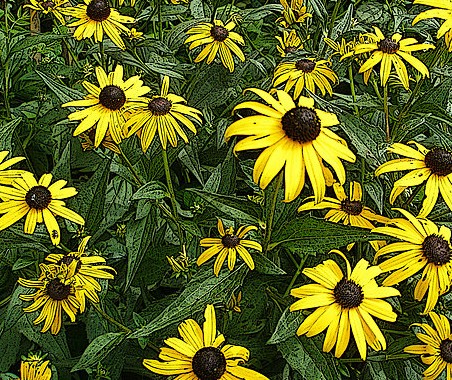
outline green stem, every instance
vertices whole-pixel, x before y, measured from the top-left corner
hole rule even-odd
[[[357,103],[357,101],[355,89],[354,79],[353,72],[351,64],[348,68],[349,77],[350,85],[351,92],[354,105],[353,104],[355,113],[358,118],[360,117],[359,110],[356,103]]]
[[[273,191],[273,195],[270,206],[270,210],[267,216],[265,234],[263,245],[263,250],[264,254],[266,253],[271,240],[271,236],[273,223],[276,207],[279,190],[282,184],[283,176],[284,171],[281,171],[277,177]]]
[[[99,44],[99,48],[101,63],[101,65],[105,71],[108,71],[106,65],[105,53],[104,48],[103,41],[100,41]]]
[[[136,182],[136,184],[139,188],[140,187],[144,185],[144,183],[140,178],[138,175],[138,174],[130,161],[124,153],[120,146],[118,144],[118,148],[121,154],[120,155],[122,159],[123,160],[133,176]]]
[[[284,297],[287,297],[294,284],[301,272],[308,255],[306,253],[300,260],[300,262],[297,267],[297,269],[288,286],[284,294]]]
[[[4,70],[5,85],[4,86],[4,101],[7,117],[11,119],[11,114],[9,98],[9,68],[10,56],[9,58],[10,50],[10,40],[8,20],[8,2],[4,1],[4,13],[5,35],[5,45],[7,53]]]
[[[330,24],[328,32],[328,38],[330,38],[331,37],[334,26],[335,21],[336,21],[337,14],[340,6],[340,0],[337,0],[335,4],[331,18]]]
[[[404,209],[409,205],[410,205],[413,200],[419,192],[423,187],[423,184],[419,184],[421,185],[418,185],[407,200],[403,203],[402,208],[404,208]]]
[[[157,0],[158,14],[158,31],[159,41],[162,41],[163,36],[162,23],[162,17],[161,4],[161,0]]]
[[[13,295],[10,295],[8,296],[4,299],[0,301],[0,308],[7,304],[11,300],[12,296]]]
[[[111,324],[116,326],[117,327],[121,330],[127,333],[131,333],[133,331],[132,330],[122,324],[109,315],[96,303],[92,303],[93,308],[97,311],[99,315]]]
[[[386,140],[389,144],[391,138],[390,134],[389,115],[388,93],[388,86],[387,82],[384,86],[384,96],[383,100],[384,106],[385,119],[386,133]]]

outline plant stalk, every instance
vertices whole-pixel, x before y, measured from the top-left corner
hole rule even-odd
[[[386,134],[386,142],[390,143],[390,137],[391,139],[390,133],[389,114],[388,94],[388,85],[387,82],[384,86],[384,95],[383,99],[384,107],[385,118]]]
[[[266,254],[268,247],[270,243],[274,217],[276,208],[278,194],[282,184],[283,177],[284,171],[281,171],[276,179],[276,181],[273,192],[273,196],[271,200],[270,210],[267,216],[265,233],[263,245],[263,253]]]

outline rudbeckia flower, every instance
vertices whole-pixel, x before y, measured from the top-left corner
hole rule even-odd
[[[25,159],[25,157],[15,157],[5,160],[9,153],[9,151],[0,151],[0,184],[11,185],[16,179],[21,177],[27,171],[21,170],[14,170],[16,169],[5,170],[9,167]]]
[[[244,39],[237,33],[232,31],[236,26],[235,22],[231,21],[224,25],[221,20],[214,20],[213,23],[203,22],[190,29],[186,32],[189,36],[184,43],[190,43],[189,51],[199,46],[206,45],[193,62],[198,63],[207,58],[207,64],[211,64],[218,53],[223,64],[230,72],[234,72],[234,60],[232,54],[233,52],[243,63],[245,60],[245,56],[237,44],[244,45]]]
[[[212,305],[207,305],[204,315],[205,319],[202,330],[198,323],[192,319],[186,320],[179,325],[178,330],[182,339],[176,338],[169,338],[164,341],[171,348],[161,347],[159,357],[162,361],[149,359],[144,359],[143,364],[146,368],[155,373],[168,376],[177,376],[174,380],[239,380],[243,379],[252,380],[268,380],[268,378],[250,369],[238,365],[249,360],[249,350],[244,347],[227,344],[224,345],[225,339],[223,335],[217,333],[215,310]]]
[[[390,195],[390,203],[393,204],[395,200],[406,188],[420,185],[425,182],[425,197],[418,217],[425,217],[431,212],[437,201],[440,192],[448,207],[452,210],[452,153],[440,147],[436,147],[430,150],[418,143],[411,141],[407,144],[414,144],[417,150],[404,144],[398,143],[394,143],[388,148],[388,152],[397,154],[406,157],[388,161],[377,168],[375,174],[378,176],[388,172],[409,170],[411,171],[395,182]]]
[[[20,380],[51,380],[52,372],[50,366],[50,360],[43,361],[31,360],[22,360],[20,368]]]
[[[288,31],[284,30],[283,33],[283,37],[278,36],[274,37],[279,41],[280,45],[277,46],[277,50],[281,55],[281,57],[286,57],[287,54],[291,53],[303,48],[301,40],[297,35],[295,30]]]
[[[0,231],[12,225],[26,215],[24,228],[24,232],[28,234],[33,234],[37,223],[45,223],[47,229],[53,244],[58,245],[60,241],[60,229],[55,217],[57,215],[69,220],[80,225],[84,225],[85,221],[79,214],[67,208],[62,200],[76,195],[78,191],[73,187],[64,188],[68,181],[63,180],[59,180],[50,185],[52,178],[52,174],[44,174],[37,182],[32,173],[27,172],[17,179],[12,183],[12,187],[4,186],[0,186],[0,197],[3,201],[0,205],[0,214],[4,214],[0,219]]]
[[[98,147],[106,136],[108,131],[116,144],[120,143],[124,137],[124,130],[125,120],[124,111],[132,109],[140,105],[138,102],[145,99],[140,97],[149,92],[150,88],[143,85],[143,81],[137,76],[133,76],[125,81],[123,79],[123,66],[117,65],[114,71],[108,74],[100,67],[96,67],[96,75],[100,87],[85,81],[81,84],[90,93],[82,100],[71,101],[62,105],[62,107],[74,106],[75,107],[88,107],[83,110],[76,111],[68,115],[69,120],[82,120],[72,135],[77,136],[95,126],[96,132],[95,137],[94,146]]]
[[[306,19],[313,16],[306,11],[306,6],[303,5],[303,0],[291,0],[289,5],[288,0],[279,0],[284,9],[281,17],[280,17],[275,21],[280,23],[284,28],[287,28],[293,24],[302,22]]]
[[[374,278],[382,272],[378,266],[370,266],[366,259],[361,259],[352,271],[349,262],[340,251],[334,250],[330,252],[339,253],[346,261],[347,272],[346,277],[337,263],[329,259],[313,268],[305,268],[302,273],[317,283],[309,284],[291,290],[291,295],[301,299],[290,305],[290,311],[301,310],[315,308],[316,310],[304,319],[297,331],[297,335],[305,335],[309,337],[316,335],[327,329],[323,347],[323,352],[330,352],[336,344],[335,357],[341,357],[349,343],[351,330],[361,358],[365,361],[367,354],[367,344],[376,351],[386,350],[386,341],[380,329],[375,322],[372,317],[376,317],[393,323],[397,317],[390,304],[381,298],[400,296],[399,290],[389,287],[379,286]]]
[[[29,8],[36,11],[41,12],[45,14],[49,14],[54,15],[64,26],[65,20],[62,11],[64,8],[64,4],[68,3],[69,0],[41,0],[43,1],[35,0],[29,0],[31,4],[25,4],[23,8]]]
[[[438,226],[430,220],[422,218],[416,218],[406,210],[396,208],[406,219],[397,218],[392,220],[389,226],[375,228],[371,232],[387,235],[401,240],[401,242],[392,243],[382,248],[376,253],[375,261],[382,255],[398,252],[398,254],[378,265],[383,272],[394,271],[382,283],[386,286],[391,286],[414,276],[418,272],[422,270],[422,274],[416,285],[414,292],[414,298],[421,302],[428,290],[428,294],[424,314],[430,312],[435,306],[440,295],[445,294],[450,288],[452,281],[450,274],[452,270],[452,259],[451,230],[445,226]]]
[[[246,248],[250,248],[262,252],[262,246],[255,241],[244,239],[243,238],[247,233],[253,230],[257,230],[257,227],[253,226],[241,226],[235,234],[233,227],[225,229],[222,221],[218,219],[217,227],[221,238],[205,238],[200,241],[200,246],[208,248],[199,257],[197,260],[197,266],[201,265],[217,254],[218,255],[214,264],[214,273],[217,277],[226,258],[228,259],[228,267],[231,272],[233,270],[236,262],[237,252],[252,271],[254,268],[254,261]]]
[[[189,141],[187,135],[181,127],[180,122],[184,125],[192,132],[196,135],[196,127],[189,118],[193,119],[200,124],[203,122],[199,116],[203,114],[198,110],[185,104],[186,100],[182,97],[175,94],[169,93],[169,77],[165,76],[162,83],[160,95],[153,96],[151,99],[144,98],[137,104],[137,108],[125,125],[126,130],[128,130],[127,137],[129,137],[141,129],[140,134],[141,145],[143,152],[146,152],[157,132],[162,146],[166,150],[168,141],[173,147],[177,146],[178,135],[183,139],[186,144]]]
[[[416,337],[424,343],[420,345],[411,345],[404,348],[404,352],[412,354],[421,355],[421,359],[423,363],[430,366],[423,372],[423,380],[433,380],[437,378],[446,370],[446,375],[447,379],[452,379],[452,338],[450,324],[449,320],[444,316],[430,311],[429,315],[434,325],[435,329],[426,323],[414,323],[413,326],[417,326],[421,328],[424,333],[416,333]]]
[[[405,65],[404,60],[411,65],[422,74],[422,77],[429,76],[428,68],[419,59],[414,57],[411,53],[415,51],[430,49],[435,48],[435,46],[427,43],[419,44],[415,38],[407,38],[403,39],[401,34],[397,33],[393,34],[391,38],[385,37],[379,28],[374,26],[375,33],[367,33],[370,39],[369,43],[357,44],[353,50],[341,58],[345,58],[357,54],[372,53],[370,57],[360,68],[359,72],[363,73],[380,63],[380,77],[382,86],[386,85],[388,79],[393,66],[397,75],[405,89],[409,90],[409,76]]]
[[[233,136],[248,136],[236,144],[234,152],[246,150],[264,149],[256,161],[253,172],[253,180],[264,190],[274,177],[284,168],[285,192],[285,201],[289,202],[295,199],[304,187],[306,170],[313,186],[315,203],[319,203],[324,198],[326,187],[325,172],[322,160],[326,161],[335,171],[341,184],[345,182],[345,171],[340,158],[353,163],[356,158],[343,139],[330,130],[329,127],[339,124],[336,114],[327,112],[314,108],[314,99],[300,96],[297,107],[289,94],[280,90],[276,90],[278,100],[261,89],[247,89],[265,100],[270,106],[254,101],[246,101],[236,106],[234,110],[245,109],[250,109],[259,114],[242,118],[228,127],[225,133],[226,142]]]

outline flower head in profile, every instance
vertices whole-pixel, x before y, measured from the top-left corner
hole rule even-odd
[[[313,268],[304,268],[303,273],[317,284],[308,284],[291,290],[291,295],[301,299],[291,305],[290,311],[303,310],[313,308],[317,309],[306,318],[297,330],[297,335],[305,335],[309,337],[316,335],[327,329],[323,347],[323,352],[330,352],[336,344],[335,357],[341,357],[350,342],[350,331],[352,333],[362,360],[366,360],[367,350],[367,344],[376,351],[386,350],[386,341],[380,329],[372,317],[376,317],[393,323],[397,317],[389,303],[382,299],[400,295],[399,291],[392,287],[378,286],[374,278],[382,272],[378,266],[370,266],[366,259],[361,259],[352,271],[349,262],[340,251],[334,250],[330,252],[339,253],[346,261],[347,272],[345,276],[337,263],[329,259]]]
[[[24,232],[28,234],[33,234],[35,230],[37,223],[44,223],[49,233],[51,240],[54,245],[58,245],[60,241],[60,229],[55,216],[60,216],[80,225],[84,225],[85,221],[79,214],[67,208],[63,199],[74,196],[78,193],[74,187],[65,187],[67,181],[63,180],[59,180],[51,184],[52,178],[52,174],[44,174],[37,182],[33,174],[27,172],[13,182],[11,187],[7,186],[0,186],[0,198],[4,201],[0,203],[0,214],[4,214],[0,219],[0,231],[12,225],[26,215]]]
[[[339,123],[337,115],[314,108],[314,100],[306,97],[300,97],[296,106],[291,96],[282,90],[276,90],[278,100],[263,90],[253,88],[247,90],[255,93],[271,106],[254,101],[246,101],[236,106],[234,110],[250,109],[258,114],[239,119],[227,128],[225,135],[226,142],[233,136],[248,136],[236,144],[234,152],[249,150],[264,149],[256,161],[253,172],[253,179],[262,189],[266,188],[271,181],[280,171],[284,169],[285,193],[285,201],[289,202],[293,200],[299,195],[305,184],[305,172],[307,172],[313,187],[315,203],[319,203],[323,198],[326,190],[326,179],[325,168],[323,164],[323,159],[333,168],[337,175],[340,183],[344,184],[346,177],[344,168],[340,158],[350,162],[355,162],[356,157],[348,147],[345,141],[328,128]]]
[[[200,241],[201,248],[202,247],[208,248],[201,254],[197,260],[197,266],[201,265],[217,254],[218,255],[214,264],[214,273],[217,277],[224,262],[227,257],[228,268],[231,272],[233,270],[236,262],[237,254],[238,254],[252,271],[255,267],[254,262],[248,250],[249,249],[253,249],[262,252],[262,246],[258,243],[251,240],[243,239],[246,234],[253,230],[257,230],[257,226],[241,226],[235,233],[233,228],[229,227],[225,229],[222,220],[218,219],[217,227],[221,238],[205,238]]]
[[[82,120],[73,133],[74,137],[95,127],[96,132],[93,146],[97,147],[102,143],[108,132],[115,143],[119,144],[124,137],[124,130],[125,120],[124,111],[140,106],[139,101],[144,101],[143,95],[149,92],[150,88],[143,85],[143,81],[137,76],[133,76],[125,81],[123,79],[123,66],[117,65],[114,71],[109,73],[108,76],[102,67],[96,67],[96,75],[99,83],[99,87],[86,81],[82,82],[83,87],[90,93],[82,100],[71,101],[62,105],[62,107],[86,107],[85,109],[73,112],[68,115],[69,120]]]
[[[202,61],[207,58],[206,63],[210,65],[218,54],[224,66],[232,73],[235,66],[232,52],[243,62],[245,61],[245,56],[237,44],[244,45],[244,39],[237,33],[232,31],[237,24],[233,21],[229,21],[226,25],[220,20],[214,20],[213,23],[203,22],[200,23],[186,32],[189,36],[184,43],[190,43],[189,51],[199,46],[206,45],[195,59],[194,62],[197,63]]]
[[[405,89],[409,90],[409,76],[404,61],[406,61],[422,74],[422,77],[429,76],[428,68],[417,58],[410,54],[415,51],[430,49],[435,48],[434,45],[426,43],[419,44],[415,38],[403,38],[400,33],[393,34],[392,37],[385,37],[379,28],[374,26],[375,33],[366,33],[370,38],[369,42],[357,44],[352,51],[344,55],[341,59],[357,54],[373,53],[360,68],[359,72],[363,73],[380,63],[380,77],[382,86],[386,85],[393,66],[397,75]]]
[[[296,30],[290,30],[290,32],[283,30],[283,36],[277,36],[275,37],[279,42],[281,44],[276,47],[282,58],[287,56],[286,55],[294,52],[303,48],[302,40],[298,36]]]
[[[70,1],[68,0],[30,0],[30,4],[25,4],[23,8],[29,8],[35,11],[41,12],[44,14],[50,14],[54,16],[58,19],[61,24],[65,25],[65,20],[63,15],[61,11],[64,9],[64,5]]]
[[[79,19],[67,26],[70,27],[75,27],[74,36],[77,40],[94,37],[95,42],[102,42],[105,34],[109,37],[113,43],[121,49],[125,51],[126,47],[121,37],[121,32],[125,34],[129,34],[129,29],[122,24],[127,23],[134,23],[135,19],[131,17],[121,15],[116,9],[110,7],[108,0],[84,0],[85,4],[79,4],[75,7],[69,7],[64,9],[63,14]]]
[[[196,127],[190,118],[200,124],[203,123],[199,115],[202,115],[201,111],[186,105],[186,100],[180,96],[169,92],[169,77],[165,76],[162,83],[160,95],[155,95],[150,99],[144,98],[138,102],[138,106],[134,113],[132,113],[125,125],[127,131],[127,138],[140,130],[140,139],[143,152],[147,151],[156,134],[158,134],[162,147],[166,150],[168,141],[172,147],[176,147],[179,135],[185,143],[189,142],[187,135],[182,128],[181,124],[185,126],[196,135]]]
[[[421,359],[423,363],[430,366],[423,372],[423,379],[428,380],[436,380],[446,369],[446,375],[447,379],[452,379],[452,337],[451,333],[450,322],[445,316],[431,312],[428,314],[434,324],[435,330],[428,323],[418,323],[412,324],[423,330],[423,333],[416,333],[416,337],[424,343],[419,345],[411,345],[404,348],[404,352],[412,354],[421,355]]]
[[[162,360],[144,359],[143,364],[146,368],[155,373],[168,376],[177,375],[176,379],[205,380],[238,380],[242,379],[255,380],[268,380],[268,378],[250,369],[238,365],[249,360],[249,350],[244,347],[225,344],[225,337],[217,332],[215,310],[212,305],[207,305],[204,315],[205,321],[202,328],[194,319],[187,319],[179,325],[178,330],[182,339],[176,338],[169,338],[164,341],[169,347],[161,347],[159,357]]]
[[[317,61],[312,58],[304,58],[296,61],[288,62],[282,62],[276,67],[274,75],[273,84],[276,87],[283,83],[285,83],[284,91],[289,92],[294,86],[294,99],[297,99],[300,95],[303,89],[305,88],[314,94],[317,87],[324,96],[327,92],[332,96],[332,90],[331,83],[335,84],[338,83],[338,78],[334,71],[329,66],[329,62],[325,60],[321,60]]]
[[[287,0],[279,0],[284,9],[281,17],[280,17],[275,21],[280,23],[285,29],[292,25],[298,23],[302,23],[306,19],[313,16],[306,11],[306,6],[303,5],[303,0],[290,0],[290,5]]]
[[[13,157],[5,161],[5,158],[9,155],[9,151],[0,151],[0,184],[7,185],[11,185],[16,179],[20,177],[27,172],[23,170],[11,169],[6,170],[11,166],[25,159],[25,157]]]
[[[43,360],[46,355],[42,356],[39,354],[29,354],[28,357],[22,357],[20,369],[20,380],[50,380],[52,376],[52,372],[50,366],[50,360]]]
[[[393,204],[395,200],[406,188],[420,185],[425,182],[425,197],[418,217],[426,217],[430,213],[437,202],[439,193],[449,208],[452,210],[452,194],[451,190],[452,182],[452,153],[441,147],[435,147],[429,150],[422,145],[411,140],[408,144],[414,144],[417,150],[407,145],[399,143],[394,143],[388,148],[388,152],[397,154],[404,157],[388,161],[377,168],[375,173],[377,176],[390,172],[411,170],[401,178],[396,181],[390,195],[390,203]]]
[[[399,253],[378,265],[384,272],[393,271],[383,282],[383,285],[391,286],[412,277],[422,270],[422,274],[414,290],[414,298],[420,302],[428,292],[424,314],[430,312],[435,306],[440,295],[445,294],[450,288],[452,281],[450,274],[452,270],[452,259],[451,230],[445,226],[438,226],[430,220],[423,218],[416,218],[406,210],[396,209],[407,219],[397,218],[392,220],[389,226],[375,228],[372,232],[387,235],[401,240],[401,242],[392,243],[382,248],[376,253],[375,261],[384,254]]]
[[[92,128],[87,131],[79,134],[79,138],[81,139],[81,144],[83,151],[89,151],[95,149],[95,144],[96,128]],[[108,130],[100,145],[105,148],[110,150],[119,155],[121,154],[121,150],[120,150],[118,145],[114,142]]]

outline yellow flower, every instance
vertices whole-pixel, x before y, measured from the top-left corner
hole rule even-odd
[[[144,38],[143,36],[143,32],[138,32],[135,28],[131,28],[129,32],[128,36],[131,40],[136,39],[140,39]]]
[[[285,201],[289,202],[295,199],[304,187],[306,170],[310,179],[314,191],[315,203],[319,203],[324,198],[326,187],[325,171],[322,160],[326,161],[333,168],[342,184],[346,181],[345,171],[340,158],[353,163],[356,159],[354,154],[347,146],[346,142],[328,128],[340,123],[335,114],[327,112],[314,108],[314,99],[300,96],[297,107],[289,94],[280,90],[276,90],[278,100],[265,91],[258,89],[248,89],[266,101],[271,107],[255,101],[246,101],[236,106],[235,110],[247,108],[252,110],[259,114],[240,119],[228,127],[225,134],[226,142],[233,136],[248,136],[236,144],[234,152],[246,150],[264,149],[255,163],[253,174],[253,180],[264,190],[274,177],[284,168],[285,195]]]
[[[423,202],[422,208],[419,213],[419,217],[425,217],[431,212],[437,201],[440,192],[447,206],[452,210],[452,195],[451,191],[452,181],[452,153],[440,147],[436,147],[430,150],[418,143],[411,141],[407,144],[414,144],[418,150],[416,150],[402,143],[394,143],[388,148],[388,152],[398,154],[405,157],[388,161],[377,168],[375,174],[378,176],[387,172],[409,170],[411,171],[395,182],[390,195],[390,203],[393,204],[396,198],[408,187],[420,185],[426,181],[425,192],[425,198]]]
[[[124,137],[124,131],[125,120],[124,111],[132,109],[140,106],[139,101],[143,101],[142,96],[150,91],[149,87],[143,85],[143,81],[137,76],[133,76],[124,82],[123,77],[123,66],[117,65],[114,72],[110,72],[107,77],[106,72],[100,67],[96,67],[96,75],[100,87],[85,81],[81,84],[90,93],[82,100],[71,101],[62,105],[62,107],[74,106],[75,107],[88,107],[83,110],[73,112],[68,115],[69,120],[82,120],[73,133],[76,136],[87,131],[95,126],[96,130],[94,146],[98,147],[109,132],[115,144],[119,144]]]
[[[192,319],[186,320],[179,325],[178,330],[182,339],[176,338],[169,338],[164,341],[171,348],[161,347],[159,357],[163,361],[148,359],[144,359],[143,364],[146,368],[155,373],[167,376],[178,375],[175,379],[194,380],[214,379],[221,380],[238,380],[242,379],[253,380],[268,380],[268,378],[250,369],[238,365],[249,360],[249,351],[244,347],[227,344],[223,345],[225,339],[223,335],[217,333],[215,310],[212,305],[207,305],[204,315],[205,319],[202,330],[197,322]]]
[[[62,10],[63,14],[80,19],[68,25],[68,27],[77,27],[74,33],[74,37],[78,40],[94,37],[95,42],[102,42],[105,34],[110,38],[113,43],[121,49],[125,50],[126,47],[120,35],[121,31],[127,34],[131,31],[122,23],[134,23],[135,19],[131,17],[121,15],[116,9],[110,7],[108,0],[84,0],[85,4],[79,4],[75,7],[69,7]]]
[[[276,67],[274,75],[273,84],[276,87],[285,82],[284,91],[289,92],[295,86],[294,99],[298,98],[304,88],[314,93],[317,86],[323,95],[327,92],[332,96],[332,89],[330,81],[335,84],[338,83],[338,78],[332,69],[329,68],[329,62],[325,60],[316,61],[313,57],[308,59],[300,59],[295,62],[282,62]]]
[[[393,34],[392,38],[386,38],[378,27],[373,26],[375,33],[370,33],[366,34],[371,38],[369,42],[361,44],[357,44],[352,52],[346,54],[341,58],[345,58],[357,54],[372,53],[370,57],[361,67],[359,72],[362,73],[372,68],[380,63],[380,77],[383,87],[387,82],[393,65],[397,75],[405,89],[409,89],[409,76],[403,59],[411,65],[422,74],[422,77],[429,76],[428,68],[418,59],[410,54],[414,51],[436,48],[434,45],[426,43],[422,44],[418,44],[416,39],[412,38],[408,38],[402,39],[402,35],[398,33]]]
[[[423,270],[421,277],[417,283],[414,292],[414,298],[418,301],[422,301],[428,289],[428,294],[424,314],[430,312],[435,306],[440,295],[444,294],[449,290],[452,280],[450,274],[452,270],[452,259],[451,230],[443,225],[439,227],[430,220],[422,218],[416,218],[407,211],[400,209],[395,209],[404,215],[406,219],[397,218],[390,221],[393,226],[377,227],[371,231],[375,233],[379,233],[394,237],[403,241],[390,244],[382,248],[376,253],[375,261],[381,256],[389,253],[400,252],[400,253],[378,265],[383,272],[394,271],[383,281],[383,285],[391,286],[413,276],[418,272]]]
[[[435,8],[424,11],[417,15],[413,21],[413,25],[422,20],[433,18],[439,18],[445,20],[439,29],[436,36],[438,39],[445,35],[445,42],[448,47],[450,53],[452,50],[452,0],[414,0],[414,4],[420,4],[433,7]]]
[[[394,288],[378,286],[374,278],[382,272],[378,266],[370,266],[366,259],[361,259],[352,272],[349,262],[340,251],[334,250],[330,252],[339,253],[346,261],[347,273],[344,277],[342,270],[335,261],[329,259],[313,268],[304,268],[303,273],[317,284],[309,284],[291,290],[291,295],[301,299],[291,305],[290,311],[314,308],[317,309],[306,318],[297,330],[297,335],[315,336],[327,329],[322,351],[329,353],[336,344],[335,357],[341,357],[349,343],[351,329],[362,360],[366,360],[367,350],[366,343],[376,351],[387,349],[384,336],[372,317],[377,317],[386,321],[394,322],[397,317],[390,304],[381,299],[394,296],[400,296],[399,291]]]
[[[38,289],[34,294],[23,294],[18,297],[24,301],[34,301],[30,306],[24,308],[24,312],[34,312],[42,308],[39,316],[32,322],[36,325],[44,321],[44,325],[41,331],[44,333],[50,329],[51,333],[55,335],[60,331],[62,325],[63,309],[73,323],[75,319],[79,306],[79,302],[75,295],[74,278],[69,277],[68,268],[66,265],[61,266],[40,264],[40,268],[43,274],[39,280],[26,280],[19,277],[18,283],[25,287]]]
[[[143,98],[137,102],[137,109],[130,117],[124,127],[128,130],[127,137],[129,137],[141,129],[140,138],[143,152],[146,152],[157,132],[162,146],[166,151],[168,141],[173,147],[177,147],[177,134],[183,139],[185,143],[188,143],[188,137],[179,124],[181,123],[186,126],[192,133],[196,134],[196,129],[193,123],[187,116],[201,124],[202,121],[199,115],[202,115],[201,111],[189,106],[185,105],[186,101],[183,97],[175,94],[169,93],[169,77],[165,76],[162,83],[160,95],[155,95],[151,99]]]
[[[16,179],[21,177],[27,171],[21,170],[5,170],[9,167],[25,159],[25,157],[15,157],[5,160],[9,153],[9,151],[0,151],[0,184],[11,185]]]
[[[12,225],[26,215],[24,228],[24,232],[28,234],[33,234],[37,223],[45,223],[47,229],[53,244],[58,245],[60,241],[60,229],[55,217],[57,215],[69,220],[80,225],[84,225],[85,221],[79,214],[67,208],[62,200],[77,195],[77,190],[73,187],[64,188],[68,181],[63,180],[59,180],[50,185],[52,178],[52,174],[44,174],[38,182],[31,173],[26,172],[22,177],[17,179],[13,182],[12,187],[4,186],[0,186],[0,197],[3,201],[0,205],[0,214],[4,214],[0,219],[0,231]]]
[[[291,0],[290,4],[285,0],[279,0],[284,9],[282,16],[275,21],[280,23],[284,28],[288,28],[291,25],[295,23],[299,23],[303,22],[306,18],[312,17],[312,15],[306,12],[306,6],[303,6],[303,0]]]
[[[136,0],[130,0],[130,6],[133,7],[134,7]],[[124,3],[124,0],[119,0],[119,4],[121,7]]]
[[[421,355],[421,359],[423,363],[429,365],[427,369],[423,374],[423,380],[433,380],[437,378],[446,370],[447,379],[452,379],[452,338],[450,324],[449,320],[445,316],[430,312],[429,315],[436,329],[433,329],[429,324],[423,323],[412,324],[421,328],[425,333],[416,333],[416,337],[426,344],[408,346],[404,348],[404,352],[412,354]]]
[[[242,293],[243,292],[239,291],[236,297],[234,293],[232,293],[231,297],[226,306],[226,307],[230,312],[234,311],[238,313],[239,313],[242,311],[240,305],[240,304],[242,300]]]
[[[246,248],[250,248],[262,252],[262,246],[255,241],[243,239],[244,236],[249,232],[258,228],[254,226],[241,226],[234,234],[234,230],[231,226],[225,230],[222,221],[218,219],[217,227],[221,238],[205,238],[200,241],[200,246],[208,248],[199,257],[197,260],[197,266],[201,265],[217,254],[218,255],[214,264],[214,273],[217,277],[226,258],[228,259],[228,267],[231,272],[233,270],[236,262],[237,252],[252,271],[254,268],[254,261]]]
[[[190,2],[190,0],[170,0],[171,4],[175,5],[182,4],[189,4]]]
[[[245,60],[245,56],[237,44],[244,45],[244,39],[237,33],[232,31],[236,25],[234,21],[230,21],[225,26],[221,20],[214,20],[213,23],[203,22],[190,29],[186,32],[189,36],[184,43],[190,43],[189,51],[201,45],[206,45],[195,59],[195,63],[200,62],[207,58],[207,64],[211,64],[218,53],[223,64],[230,72],[234,72],[234,60],[232,54],[233,52],[243,63]]]
[[[94,141],[95,142],[96,128],[92,128],[87,131],[80,133],[79,137],[82,139],[81,144],[83,151],[87,151],[95,149]],[[118,146],[114,142],[108,130],[105,136],[101,143],[102,146],[114,152],[119,155],[121,152]]]
[[[26,360],[21,362],[20,371],[20,380],[50,380],[52,376],[49,360],[43,361],[36,361],[34,360],[30,361]]]
[[[274,37],[279,41],[280,45],[277,46],[277,49],[281,55],[281,57],[286,57],[287,54],[291,53],[303,48],[301,40],[297,35],[295,30],[288,31],[284,30],[283,33],[283,37],[278,36]]]
[[[62,14],[62,10],[64,9],[64,4],[68,3],[69,0],[30,0],[30,4],[25,4],[23,8],[29,8],[39,12],[43,12],[45,14],[51,14],[55,16],[64,26],[65,20]]]

